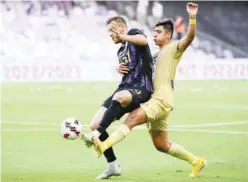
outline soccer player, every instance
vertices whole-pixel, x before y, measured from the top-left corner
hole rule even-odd
[[[137,29],[131,29],[128,31],[127,25],[124,19],[120,15],[109,19],[106,23],[109,34],[115,44],[122,44],[117,54],[119,59],[119,63],[126,68],[123,74],[121,82],[117,89],[103,104],[99,109],[92,121],[91,128],[92,132],[87,135],[82,134],[82,138],[88,148],[92,145],[92,136],[99,137],[99,140],[103,141],[108,138],[108,134],[106,130],[111,123],[116,119],[120,119],[125,113],[128,113],[140,106],[140,103],[144,103],[150,99],[153,90],[152,77],[152,57],[146,36],[143,32]],[[103,153],[109,164],[108,169],[96,178],[99,179],[105,179],[111,176],[117,176],[121,174],[121,170],[116,160],[116,157],[111,147],[103,152]]]
[[[171,20],[161,20],[155,25],[154,32],[154,42],[160,47],[160,51],[156,59],[156,66],[153,80],[154,92],[148,102],[141,104],[141,107],[131,112],[123,124],[109,136],[109,138],[103,142],[99,141],[96,137],[93,137],[93,142],[99,155],[107,149],[122,140],[128,135],[132,128],[138,125],[146,123],[150,133],[153,143],[157,150],[182,160],[189,162],[192,166],[192,172],[189,176],[194,177],[198,176],[201,169],[205,167],[206,161],[203,159],[194,155],[178,144],[168,141],[167,124],[167,119],[173,107],[174,94],[173,91],[173,82],[176,72],[176,68],[184,52],[194,39],[196,32],[196,17],[198,10],[198,5],[193,3],[187,3],[187,11],[189,15],[189,25],[187,35],[179,41],[174,42],[172,41],[173,29],[173,24]]]

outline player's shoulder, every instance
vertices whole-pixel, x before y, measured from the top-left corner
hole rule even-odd
[[[176,51],[177,49],[177,48],[179,41],[171,41],[171,42],[162,48],[161,52],[168,52],[166,53],[171,52],[172,53]]]
[[[128,35],[133,35],[140,34],[145,35],[144,31],[141,30],[137,28],[133,28],[128,31]]]
[[[172,48],[176,47],[177,48],[179,41],[177,40],[175,41],[171,41],[170,44],[167,45]]]
[[[173,55],[177,49],[178,41],[171,41],[171,42],[162,48],[159,52],[158,56]]]

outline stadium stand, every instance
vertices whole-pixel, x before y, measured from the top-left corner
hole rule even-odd
[[[34,4],[26,2],[25,3],[15,2],[1,2],[1,9],[3,16],[3,28],[1,31],[2,38],[0,52],[2,58],[7,61],[9,60],[14,61],[20,59],[41,61],[45,59],[50,60],[65,60],[98,61],[116,59],[113,53],[116,49],[107,35],[105,24],[107,17],[121,13],[127,17],[130,27],[138,27],[144,30],[148,36],[154,53],[157,49],[152,43],[152,32],[151,27],[145,26],[137,22],[135,12],[137,7],[137,3],[123,2],[126,4],[120,4],[120,2],[85,2],[77,3],[73,2],[65,4],[55,4],[57,3],[43,4],[38,2]],[[215,2],[214,7],[209,3],[200,2],[201,12],[199,16],[199,31],[197,36],[192,45],[185,54],[185,58],[197,59],[202,61],[217,58],[247,57],[247,43],[248,39],[247,32],[248,25],[247,21],[242,21],[242,19],[247,20],[247,16],[243,16],[247,11],[247,3],[242,4],[229,3],[225,4],[225,10],[220,3]],[[163,5],[164,17],[168,17],[174,19],[179,14],[187,20],[185,5],[181,2],[167,2],[161,2]],[[103,50],[101,55],[96,54],[96,50]],[[151,10],[148,10],[148,18],[151,12]],[[214,22],[212,16],[217,17]],[[235,10],[236,5],[239,11]],[[213,9],[213,12],[208,12]]]

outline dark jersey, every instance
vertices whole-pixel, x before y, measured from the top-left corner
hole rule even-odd
[[[120,87],[138,88],[144,89],[151,92],[153,91],[152,78],[152,57],[149,45],[142,45],[144,46],[137,45],[133,43],[128,42],[124,42],[118,51],[118,56],[120,64],[122,62],[123,62],[128,66],[129,70],[129,72],[122,77],[122,80],[120,84]],[[137,29],[133,29],[129,30],[128,35],[133,35],[140,34],[145,36],[143,32]]]

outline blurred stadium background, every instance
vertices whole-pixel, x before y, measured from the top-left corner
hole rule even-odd
[[[119,14],[123,15],[127,20],[130,28],[135,27],[143,30],[148,35],[153,54],[157,50],[152,41],[152,25],[161,18],[172,18],[175,22],[175,31],[173,39],[178,39],[186,33],[188,21],[186,9],[186,2],[172,1],[149,1],[145,0],[135,1],[36,1],[22,0],[24,1],[0,1],[2,19],[0,48],[1,64],[1,134],[2,182],[48,182],[52,181],[69,182],[76,181],[89,182],[105,168],[105,159],[95,159],[92,155],[90,150],[86,149],[80,141],[64,141],[60,135],[59,128],[61,121],[68,117],[74,117],[79,119],[83,122],[85,131],[96,110],[104,100],[115,88],[121,78],[116,71],[116,51],[118,47],[112,43],[108,36],[105,27],[105,22],[108,17]],[[210,2],[196,1],[199,5],[199,11],[197,29],[197,36],[184,55],[178,68],[176,83],[176,100],[175,109],[170,119],[170,139],[176,141],[197,154],[208,158],[209,167],[203,172],[202,181],[244,182],[248,180],[248,159],[247,155],[248,147],[248,40],[248,2]],[[126,141],[116,146],[116,152],[123,170],[123,176],[112,181],[184,181],[192,181],[186,177],[190,170],[188,165],[182,162],[155,151],[148,134],[144,127],[138,127]],[[110,131],[119,123],[114,123]],[[165,161],[160,161],[163,156]]]

